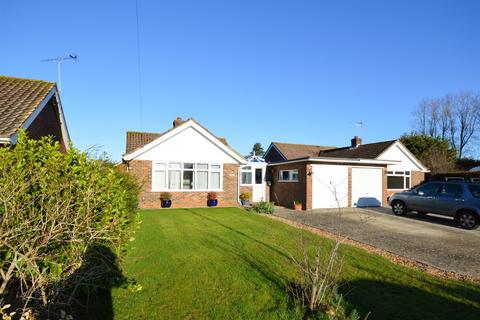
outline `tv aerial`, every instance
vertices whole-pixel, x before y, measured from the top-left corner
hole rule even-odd
[[[60,93],[61,89],[61,65],[64,61],[68,60],[72,60],[76,62],[78,61],[78,57],[76,54],[72,53],[67,56],[53,58],[40,60],[43,62],[56,62],[57,64],[57,72],[58,80],[57,78],[58,90]]]
[[[357,128],[357,136],[360,136],[360,129],[363,127],[364,123],[363,121],[357,121],[359,122],[355,122],[354,124]]]

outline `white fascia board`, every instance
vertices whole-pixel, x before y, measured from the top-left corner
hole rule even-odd
[[[129,154],[125,154],[123,157],[123,160],[128,161],[132,160],[147,151],[155,147],[165,141],[169,139],[188,128],[192,127],[214,144],[229,155],[234,159],[240,164],[246,164],[247,162],[244,158],[239,156],[212,134],[190,119],[181,125],[177,127],[149,143],[137,150]]]
[[[402,152],[404,152],[407,157],[423,172],[426,173],[431,171],[423,165],[399,140],[398,140],[380,154],[377,158],[379,157],[395,146],[398,146]]]
[[[24,122],[21,127],[21,129],[27,130],[33,122],[43,110],[53,96],[55,96],[57,103],[58,108],[60,125],[65,146],[67,150],[70,148],[70,139],[68,131],[66,124],[65,119],[58,92],[56,85],[55,85],[46,96],[35,110],[30,115]],[[18,136],[18,131],[10,137],[10,143],[13,144],[17,142]]]
[[[0,138],[0,144],[11,144],[11,139],[9,138]]]
[[[317,157],[313,158],[309,156],[308,158],[304,158],[293,160],[279,162],[268,164],[269,166],[273,166],[293,163],[304,162],[332,163],[358,164],[375,164],[379,165],[398,164],[400,163],[400,161],[388,160],[364,159],[360,158],[350,159],[343,158]]]

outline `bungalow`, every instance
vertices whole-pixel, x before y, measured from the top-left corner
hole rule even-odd
[[[346,207],[384,206],[388,204],[387,199],[392,193],[407,189],[422,182],[425,174],[428,170],[400,141],[395,140],[366,144],[362,144],[359,137],[355,136],[348,147],[339,148],[324,146],[281,143],[275,142],[271,143],[265,154],[265,160],[269,163],[267,175],[271,182],[270,191],[270,199],[280,206],[292,206],[294,201],[301,202],[303,209]]]
[[[143,208],[159,208],[161,204],[160,195],[164,192],[169,192],[172,196],[172,207],[201,207],[207,205],[207,193],[212,192],[217,193],[219,206],[238,206],[240,192],[245,191],[253,194],[256,200],[265,199],[265,190],[258,186],[265,186],[265,179],[266,163],[257,161],[253,156],[250,161],[246,159],[231,147],[224,138],[217,137],[193,119],[185,120],[178,118],[173,121],[173,127],[168,131],[161,133],[127,132],[126,139],[126,152],[123,156],[123,162],[129,172],[138,177],[142,182],[142,187],[139,206]]]
[[[59,142],[62,150],[64,151],[68,149],[70,140],[62,107],[59,94],[55,83],[43,81],[19,78],[4,76],[0,76],[0,145],[13,145],[16,143],[19,131],[21,129],[25,130],[31,139],[38,139],[44,136],[52,136],[54,140]]]

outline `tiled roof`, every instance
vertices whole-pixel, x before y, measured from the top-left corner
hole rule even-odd
[[[333,149],[336,147],[332,146],[322,146],[312,145],[296,144],[284,143],[274,142],[272,143],[287,159],[287,160],[305,157],[317,157],[322,150]]]
[[[397,141],[395,140],[386,141],[367,144],[362,144],[354,148],[348,147],[334,149],[321,151],[318,156],[322,157],[345,158],[375,159],[383,152],[394,143]]]
[[[55,87],[55,83],[43,81],[19,78],[4,76],[0,76],[0,137],[4,138],[8,138],[14,134],[22,125],[25,121],[36,109],[45,98],[51,90]]]
[[[163,133],[152,133],[142,132],[128,131],[126,137],[126,152],[127,154],[153,141],[159,137],[163,135]]]

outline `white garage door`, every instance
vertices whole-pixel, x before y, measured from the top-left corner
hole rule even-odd
[[[348,169],[346,166],[326,165],[312,165],[312,208],[325,208],[348,207]]]
[[[352,168],[352,203],[354,207],[363,207],[382,206],[382,168]]]

